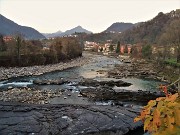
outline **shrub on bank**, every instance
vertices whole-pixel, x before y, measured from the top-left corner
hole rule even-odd
[[[176,63],[178,62],[174,59],[167,59],[169,60],[165,60],[164,63],[171,66],[175,67],[179,67],[180,69],[180,63]]]
[[[153,135],[179,135],[180,131],[180,97],[179,93],[171,94],[168,92],[167,87],[168,86],[160,86],[161,90],[162,88],[163,90],[166,95],[166,97],[160,97],[155,100],[150,100],[147,105],[143,107],[143,109],[140,114],[140,116],[136,117],[134,120],[135,122],[141,120],[144,122],[144,131],[147,131]],[[180,81],[178,78],[177,82]]]

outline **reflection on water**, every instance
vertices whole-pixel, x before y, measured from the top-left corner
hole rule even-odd
[[[118,92],[118,90],[122,89],[126,90],[139,91],[137,90],[148,91],[156,91],[159,89],[157,88],[160,84],[164,84],[165,83],[160,81],[149,79],[134,78],[130,77],[132,78],[129,77],[120,79],[110,78],[100,77],[96,77],[95,80],[100,81],[109,81],[114,80],[112,81],[117,81],[121,80],[132,84],[131,86],[127,87],[120,87],[114,86],[116,87],[112,88]]]
[[[121,64],[123,63],[118,60],[118,59],[106,57],[106,56],[93,55],[92,62],[79,68],[79,76],[83,76],[84,78],[88,78],[103,77],[107,74],[105,73],[98,73],[96,72],[100,70],[105,71],[111,69],[113,69],[114,65],[117,64]]]
[[[160,84],[164,83],[159,81],[147,79],[133,78],[122,78],[124,79],[120,79],[126,82],[132,83],[132,85],[128,87],[121,87],[121,89],[130,90],[136,91],[140,90],[145,91],[156,91],[159,89],[157,88]],[[118,90],[118,87],[113,88],[116,90]]]

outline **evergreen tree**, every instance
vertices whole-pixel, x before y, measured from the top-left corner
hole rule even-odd
[[[144,58],[146,58],[150,59],[152,54],[152,49],[150,45],[147,45],[143,46],[142,50],[142,54]]]
[[[120,41],[118,41],[116,49],[116,53],[120,53]]]
[[[110,45],[109,48],[110,52],[112,52],[114,50],[113,45]]]
[[[128,53],[128,46],[126,45],[125,44],[124,53]]]
[[[16,45],[17,53],[18,63],[20,66],[20,57],[21,53],[20,55],[21,44],[22,40],[20,36],[17,36],[16,41]]]
[[[3,37],[4,36],[0,35],[0,52],[6,51],[7,49],[6,45],[3,39]]]

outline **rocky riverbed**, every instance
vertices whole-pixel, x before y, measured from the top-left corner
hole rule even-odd
[[[32,76],[36,75],[35,76],[54,71],[59,71],[69,68],[74,67],[81,66],[88,63],[90,60],[90,58],[80,57],[81,58],[77,58],[68,62],[64,63],[63,62],[56,64],[38,66],[26,67],[16,67],[6,68],[0,67],[0,80],[6,80],[14,77],[27,76]]]
[[[146,103],[150,100],[156,99],[156,98],[161,96],[165,96],[166,95],[162,92],[160,91],[144,91],[140,90],[136,91],[130,90],[125,90],[120,87],[128,87],[132,85],[131,83],[128,83],[121,80],[116,81],[110,80],[112,81],[99,81],[91,79],[84,79],[83,81],[79,82],[78,86],[79,85],[86,86],[91,86],[91,87],[83,89],[80,92],[80,94],[91,99],[95,101],[103,101],[112,100],[115,102],[113,103],[118,103],[120,100],[120,104],[122,102],[129,102],[129,101],[133,102]],[[119,88],[118,90],[114,89],[114,87],[118,87]]]
[[[77,98],[83,97],[87,97],[89,100],[98,101],[105,101],[113,100],[113,103],[116,104],[119,102],[122,104],[122,102],[127,102],[131,101],[132,102],[147,103],[150,99],[155,99],[160,96],[165,96],[163,92],[151,91],[147,91],[137,90],[139,91],[127,90],[121,88],[121,87],[125,88],[130,86],[133,84],[125,82],[121,80],[116,81],[110,80],[112,81],[99,81],[92,79],[87,79],[83,78],[79,83],[72,83],[68,81],[63,79],[53,80],[35,80],[34,83],[39,86],[41,85],[45,86],[52,85],[56,85],[58,86],[63,85],[66,83],[65,85],[72,86],[69,88],[58,89],[50,90],[51,89],[46,90],[42,90],[35,88],[27,88],[29,87],[21,88],[9,88],[8,90],[4,91],[0,91],[0,101],[11,102],[31,103],[36,104],[49,104],[50,100],[56,97],[58,97],[64,100],[68,100],[66,99],[72,97],[70,96],[74,94],[72,87],[76,87],[76,88],[83,87],[83,88],[76,92],[80,93],[79,94]],[[118,87],[119,89],[118,90],[114,89],[114,87]]]

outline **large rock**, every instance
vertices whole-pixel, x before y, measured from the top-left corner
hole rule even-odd
[[[48,79],[41,79],[43,80],[37,79],[33,81],[34,84],[43,85],[61,85],[68,82],[68,81],[61,78],[59,79],[55,79],[57,80],[52,79],[54,80]]]
[[[108,81],[99,81],[91,79],[85,79],[79,83],[79,85],[88,86],[95,87],[100,86],[104,86],[115,87],[113,86],[122,87],[127,87],[133,84],[126,82],[125,82],[121,80],[117,81],[112,81],[114,80]]]
[[[107,87],[98,87],[96,88],[88,88],[81,90],[80,94],[91,99],[98,101],[112,100],[119,101],[129,101],[142,102],[146,103],[150,100],[156,99],[156,98],[161,96],[165,96],[166,95],[162,92],[158,92],[142,91],[136,91],[122,90],[117,92],[111,88]]]
[[[127,133],[128,131],[133,130],[143,125],[141,122],[135,123],[133,121],[134,117],[140,112],[131,108],[127,109],[123,107],[118,106],[90,106],[68,105],[34,105],[20,104],[0,102],[0,135],[15,134],[30,134],[47,135],[51,134],[52,135],[58,134],[63,135],[71,135],[84,134],[101,132],[112,131],[118,131],[118,135],[122,135]]]

